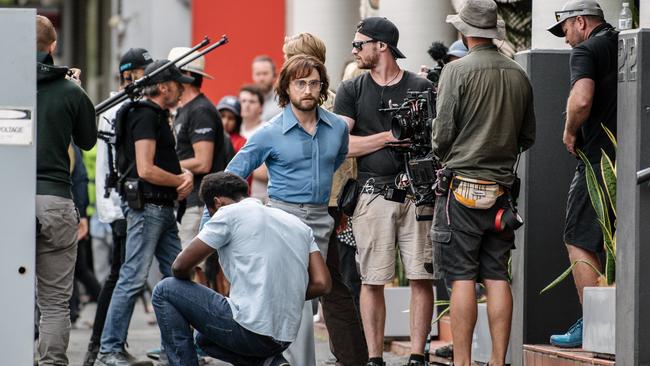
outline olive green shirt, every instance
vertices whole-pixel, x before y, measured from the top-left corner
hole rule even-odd
[[[509,187],[514,181],[513,169],[518,153],[527,149],[533,145],[535,136],[535,121],[532,90],[528,77],[520,66],[509,58],[499,53],[495,45],[480,45],[471,49],[468,55],[445,66],[440,77],[436,107],[437,115],[432,128],[432,143],[433,151],[440,160],[443,167],[453,170],[455,174],[465,177],[493,181]]]

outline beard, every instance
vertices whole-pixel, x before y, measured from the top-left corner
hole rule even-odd
[[[368,70],[372,69],[378,64],[379,58],[379,54],[375,52],[369,56],[365,59],[360,57],[355,60],[359,69]]]
[[[318,105],[318,101],[316,99],[312,98],[291,98],[291,104],[297,109],[306,112],[310,112],[314,110],[315,110]]]

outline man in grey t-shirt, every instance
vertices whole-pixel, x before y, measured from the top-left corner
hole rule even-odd
[[[327,294],[331,286],[330,275],[317,247],[311,229],[294,216],[278,209],[267,207],[247,196],[248,186],[244,180],[231,173],[219,172],[204,177],[199,195],[206,204],[211,217],[197,237],[179,254],[172,267],[174,277],[161,281],[154,290],[152,299],[170,365],[182,365],[196,363],[196,356],[191,326],[198,331],[196,342],[209,356],[235,364],[258,364],[273,366],[288,365],[281,354],[295,338],[299,328],[304,300]],[[215,251],[219,251],[219,259],[225,275],[231,283],[230,297],[225,297],[210,289],[190,281],[193,267]]]

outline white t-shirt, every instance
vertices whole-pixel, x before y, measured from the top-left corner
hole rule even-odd
[[[309,279],[308,270],[310,253],[319,251],[311,229],[296,217],[279,209],[264,206],[257,199],[247,198],[237,203],[221,207],[206,224],[198,236],[200,240],[218,251],[220,263],[226,277],[231,283],[229,302],[234,320],[243,327],[255,333],[271,337],[278,341],[291,342],[295,340],[300,325],[302,311]]]

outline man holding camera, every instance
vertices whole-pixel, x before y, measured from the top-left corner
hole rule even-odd
[[[557,23],[548,29],[556,37],[565,37],[567,43],[572,47],[570,59],[571,81],[571,89],[566,108],[566,121],[563,136],[563,141],[569,153],[575,156],[577,149],[581,149],[596,172],[600,172],[600,161],[603,150],[613,161],[616,152],[602,125],[606,126],[615,135],[617,128],[617,112],[618,32],[609,24],[605,22],[600,5],[595,0],[567,1],[562,10],[555,12]],[[564,236],[564,240],[571,262],[581,261],[589,263],[595,268],[602,269],[598,255],[603,251],[603,235],[594,209],[588,194],[585,173],[585,162],[579,160],[569,189]],[[581,304],[583,302],[583,288],[598,285],[598,276],[591,267],[582,263],[574,267],[573,275]],[[551,344],[561,347],[580,347],[582,343],[582,318],[564,334],[552,335],[550,339]]]
[[[535,123],[531,85],[524,71],[516,62],[499,53],[492,39],[503,39],[505,35],[505,23],[497,18],[497,4],[492,0],[468,0],[458,14],[448,16],[446,20],[457,28],[469,50],[468,56],[446,65],[440,79],[437,103],[438,114],[433,123],[432,147],[443,168],[438,174],[434,220],[431,234],[434,247],[434,271],[437,278],[445,278],[452,283],[451,312],[454,364],[464,366],[471,365],[472,334],[477,316],[475,284],[478,280],[486,286],[489,321],[492,340],[492,353],[489,365],[504,365],[509,338],[512,313],[512,297],[509,284],[508,261],[514,245],[514,232],[522,223],[516,212],[517,181],[515,169],[518,154],[530,147],[534,143]]]
[[[219,172],[204,177],[200,192],[201,197],[206,204],[211,217],[199,234],[181,253],[173,264],[174,277],[161,281],[154,290],[152,299],[170,365],[196,365],[197,358],[191,326],[197,330],[196,344],[212,357],[237,365],[289,366],[281,354],[296,338],[301,321],[301,314],[305,301],[328,293],[331,287],[330,276],[310,228],[293,215],[278,209],[266,207],[257,200],[248,197],[248,185],[243,179],[233,173]],[[194,267],[217,249],[225,276],[231,280],[230,297],[225,297],[206,287],[189,281]]]
[[[424,348],[426,338],[430,330],[433,307],[432,273],[424,267],[431,264],[431,242],[428,236],[430,222],[416,221],[416,207],[412,201],[396,202],[379,197],[381,192],[387,188],[394,188],[399,174],[405,170],[402,155],[385,144],[398,142],[391,133],[391,113],[379,111],[401,101],[407,96],[407,90],[424,91],[433,87],[429,81],[399,67],[395,59],[405,57],[397,47],[399,32],[395,25],[386,18],[370,17],[359,22],[352,46],[352,53],[359,68],[371,71],[343,83],[338,89],[334,112],[342,116],[350,128],[349,156],[357,157],[359,182],[365,186],[353,215],[353,230],[359,253],[362,284],[360,299],[361,314],[369,353],[368,366],[383,366],[384,327],[386,315],[384,293],[384,285],[393,281],[395,266],[395,246],[399,247],[411,289],[411,339],[412,353],[408,366],[424,365]]]
[[[153,76],[143,90],[144,100],[124,105],[118,112],[116,132],[118,169],[125,179],[121,188],[122,199],[126,205],[127,233],[125,259],[110,304],[101,340],[100,354],[95,364],[101,366],[125,366],[130,364],[124,352],[128,329],[136,297],[144,285],[154,254],[160,264],[160,272],[166,277],[171,276],[171,265],[181,249],[174,212],[174,200],[184,200],[193,189],[193,177],[191,172],[182,170],[175,151],[175,141],[169,122],[169,109],[177,106],[183,89],[182,83],[190,84],[194,79],[182,74],[176,66],[172,66]],[[166,64],[168,60],[159,60],[147,65],[145,76]]]

